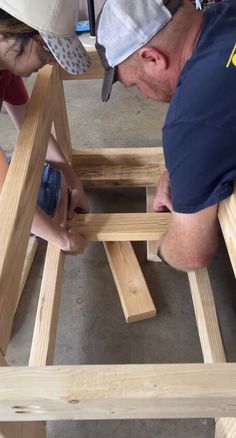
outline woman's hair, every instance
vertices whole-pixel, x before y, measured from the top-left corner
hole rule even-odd
[[[14,44],[13,45],[16,49],[18,56],[21,55],[27,42],[34,36],[38,35],[39,32],[22,22],[12,16],[2,9],[0,9],[0,33],[4,38],[8,38],[14,40]]]

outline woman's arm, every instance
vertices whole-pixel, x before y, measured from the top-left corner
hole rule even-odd
[[[77,233],[72,232],[72,230],[67,230],[62,227],[57,223],[41,209],[37,206],[31,230],[32,233],[51,243],[67,253],[72,254],[82,253],[87,245],[87,240],[82,236]]]
[[[87,240],[82,236],[77,233],[73,233],[71,230],[67,230],[63,228],[42,210],[37,206],[32,226],[31,231],[38,236],[53,244],[62,250],[68,253],[73,254],[82,253],[87,245]],[[9,166],[7,161],[2,150],[0,148],[0,194],[8,171]]]
[[[82,184],[78,176],[73,169],[71,165],[66,158],[59,147],[55,139],[51,133],[49,141],[46,157],[46,161],[50,163],[56,169],[62,171],[66,181],[71,191],[71,200],[68,215],[71,219],[73,215],[76,208],[79,208],[83,210],[83,212],[88,212],[89,208]],[[21,129],[26,114],[27,104],[21,105],[14,105],[4,102],[4,106],[12,119],[17,129]]]
[[[8,170],[8,163],[1,148],[0,149],[0,194],[2,189]]]

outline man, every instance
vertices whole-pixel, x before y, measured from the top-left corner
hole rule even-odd
[[[136,86],[144,97],[170,103],[169,109],[163,131],[163,148],[168,171],[160,179],[154,202],[154,208],[157,212],[168,209],[173,212],[169,230],[157,243],[158,254],[168,263],[177,269],[186,270],[198,269],[208,264],[215,253],[218,239],[217,212],[218,203],[232,193],[236,170],[235,134],[236,126],[236,50],[236,5],[229,2],[215,5],[204,13],[196,10],[192,4],[185,0],[107,0],[100,14],[97,24],[97,49],[105,69],[105,75],[102,92],[102,101],[108,101],[113,83],[118,80],[127,87]]]

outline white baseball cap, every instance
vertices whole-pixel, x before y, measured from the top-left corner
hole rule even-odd
[[[75,31],[75,25],[78,20],[78,0],[4,0],[0,0],[0,8],[8,13],[15,18],[31,27],[40,33],[54,57],[62,67],[65,70],[72,74],[77,74],[84,73],[89,68],[90,64],[89,58]]]
[[[116,82],[115,73],[115,68],[118,65],[140,48],[146,44],[170,21],[181,4],[181,0],[107,0],[102,9],[98,17],[96,25],[97,30],[96,35],[96,48],[101,59],[105,72],[102,90],[102,100],[106,102],[109,98],[111,93],[113,83]]]

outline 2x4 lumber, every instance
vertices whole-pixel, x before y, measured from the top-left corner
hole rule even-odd
[[[155,147],[151,148],[137,148],[132,148],[85,149],[77,150],[73,149],[72,156],[73,167],[81,178],[85,186],[90,187],[114,187],[118,186],[133,187],[137,187],[156,186],[159,176],[165,171],[165,165],[163,153],[163,149]]]
[[[102,79],[104,76],[104,70],[102,66],[98,55],[95,49],[94,50],[89,52],[89,56],[91,61],[91,65],[88,71],[85,73],[77,75],[73,75],[66,72],[61,67],[60,73],[61,79],[64,80],[85,80],[98,79]]]
[[[56,336],[58,315],[59,311],[60,299],[64,261],[64,254],[52,245],[48,244],[42,281],[34,330],[29,363],[29,366],[37,366],[52,365],[53,360]]]
[[[0,233],[1,248],[0,257],[0,346],[5,354],[9,340],[18,294],[18,290],[27,248],[28,241],[36,203],[36,199],[51,126],[54,106],[54,74],[52,68],[47,65],[39,74],[27,110],[25,121],[22,127],[0,198],[0,220],[1,224]]]
[[[236,418],[220,418],[217,420],[216,427],[215,438],[235,438],[236,434]]]
[[[47,438],[46,428],[44,424],[41,422],[1,422],[0,425],[0,438]]]
[[[0,438],[23,438],[22,433],[23,423],[17,422],[0,422]]]
[[[75,216],[69,223],[71,228],[82,235],[93,241],[106,241],[110,242],[119,241],[135,241],[156,240],[160,238],[163,233],[167,230],[170,219],[170,213],[109,213],[107,214],[80,214]]]
[[[0,421],[0,438],[46,438],[46,432],[45,425],[41,422],[24,423],[20,422],[12,422]],[[5,367],[9,365],[0,351],[0,365]]]
[[[71,160],[72,154],[72,150],[70,133],[68,117],[67,113],[65,97],[63,83],[60,78],[60,76],[58,73],[58,79],[56,85],[56,99],[57,103],[55,106],[54,122],[56,137],[59,146],[64,154],[68,160]],[[59,69],[59,66],[55,67]]]
[[[231,263],[235,276],[236,274],[236,234],[235,230],[236,222],[235,215],[236,217],[236,187],[234,184],[234,191],[232,195],[223,201],[219,205],[218,216],[220,224],[226,245]],[[215,438],[234,438],[236,435],[236,418],[232,418],[228,419],[224,418],[218,418],[216,425],[216,431]]]
[[[32,235],[29,239],[26,255],[22,274],[18,294],[18,299],[16,303],[16,306],[15,311],[17,310],[18,304],[20,300],[23,290],[31,268],[38,246],[38,241],[36,237]]]
[[[112,272],[115,283],[117,288],[125,318],[127,323],[131,323],[154,317],[156,314],[156,310],[146,282],[138,262],[131,243],[129,242],[104,242],[105,249]]]
[[[162,262],[162,261],[157,255],[157,241],[155,240],[149,241],[151,240],[147,241],[147,260],[149,261],[158,262]],[[148,213],[153,212],[153,203],[154,197],[156,190],[156,188],[152,187],[146,187],[146,209]]]
[[[189,272],[188,275],[197,324],[201,345],[204,361],[206,363],[223,363],[227,361],[222,340],[215,304],[213,293],[207,269],[205,268],[197,271]]]
[[[40,368],[28,367],[6,368],[0,368],[0,421],[65,420],[79,420],[155,418],[213,418],[227,415],[232,418],[236,413],[236,364],[170,364],[152,365],[102,365],[60,366]]]
[[[64,253],[58,248],[50,244],[48,244],[40,293],[32,343],[29,364],[31,366],[38,366],[51,365],[53,361],[56,337],[61,292],[63,277],[62,277],[64,265]],[[71,143],[66,106],[63,85],[59,75],[55,84],[56,94],[56,99],[54,119],[54,123],[57,142],[67,159],[71,159]],[[62,199],[59,208],[57,220],[66,224],[67,208],[67,197]]]
[[[233,194],[227,198],[219,204],[218,216],[220,224],[226,245],[230,259],[231,263],[235,275],[236,277],[236,186],[235,184]]]
[[[223,363],[227,361],[222,340],[215,304],[213,293],[207,269],[205,268],[198,271],[188,273],[189,282],[191,291],[199,334],[204,360],[205,363]],[[220,418],[216,420],[216,438],[232,438],[236,436],[236,418]]]

